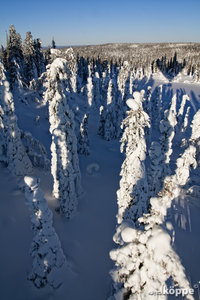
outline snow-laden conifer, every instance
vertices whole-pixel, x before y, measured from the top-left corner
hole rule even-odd
[[[161,136],[160,140],[162,147],[162,151],[165,156],[165,158],[166,172],[170,172],[169,167],[169,166],[171,155],[173,151],[172,146],[172,142],[174,138],[175,134],[175,128],[177,124],[176,109],[176,96],[175,94],[172,98],[171,104],[169,109],[164,111],[164,116],[160,123],[160,124],[159,128],[162,135]]]
[[[197,153],[196,154],[198,163],[200,164],[200,110],[198,110],[194,116],[194,119],[193,117],[191,128],[192,126],[192,134],[190,140],[192,144],[196,147],[197,151]]]
[[[101,80],[99,76],[99,73],[97,72],[95,72],[93,79],[93,98],[95,107],[98,108],[100,107],[102,101],[101,98],[102,97],[101,92]]]
[[[65,82],[68,78],[68,73],[67,60],[60,58],[56,58],[52,64],[48,66],[47,76],[48,82],[48,88],[45,96],[49,103],[49,110],[50,132],[52,136],[51,152],[52,156],[51,163],[51,170],[54,180],[53,194],[59,201],[60,207],[60,211],[65,214],[65,216],[69,218],[75,214],[78,202],[78,198],[81,192],[80,175],[79,162],[77,152],[77,142],[75,134],[74,117],[73,113],[69,108],[66,101],[67,101],[66,96],[64,93],[65,86]]]
[[[25,67],[24,59],[22,49],[22,45],[21,38],[20,34],[16,32],[15,28],[12,24],[9,29],[9,36],[7,48],[8,52],[8,77],[11,87],[12,91],[16,88],[22,88],[24,85],[25,79],[24,75]]]
[[[88,155],[90,154],[89,147],[88,127],[88,114],[84,114],[82,121],[80,125],[80,131],[78,137],[78,152],[79,154]]]
[[[85,92],[87,99],[88,105],[90,108],[93,104],[93,85],[92,81],[91,72],[90,65],[88,65],[88,74],[89,74],[87,79],[87,83],[85,88]]]
[[[77,90],[77,79],[76,81],[77,73],[77,67],[76,60],[73,49],[71,47],[67,49],[65,53],[66,59],[68,63],[68,67],[70,71],[71,71],[69,76],[71,91],[73,91],[75,93]]]
[[[47,157],[47,153],[45,148],[41,143],[40,141],[33,137],[31,133],[26,131],[21,133],[22,142],[23,142],[26,152],[32,163],[34,167],[38,167],[44,169],[44,170],[48,170],[50,167],[50,162],[48,158]]]
[[[33,260],[31,272],[28,275],[28,279],[32,281],[37,288],[45,287],[45,285],[49,285],[54,288],[58,288],[63,282],[63,272],[67,266],[66,259],[61,247],[61,244],[53,226],[53,222],[52,220],[53,216],[51,211],[48,207],[47,203],[41,190],[39,186],[39,181],[37,178],[25,176],[24,178],[25,186],[25,196],[26,200],[25,202],[29,208],[31,212],[31,227],[34,233],[33,241],[31,246],[30,253]]]
[[[117,193],[118,205],[118,213],[117,218],[119,224],[125,219],[130,219],[135,222],[140,215],[147,209],[147,204],[146,202],[148,197],[147,190],[148,190],[147,183],[146,171],[144,161],[146,157],[146,143],[144,133],[144,127],[149,125],[149,118],[147,114],[143,111],[142,104],[141,93],[137,92],[133,92],[134,99],[127,100],[127,104],[130,109],[127,113],[128,115],[126,119],[124,120],[122,125],[125,129],[123,135],[121,139],[121,151],[124,151],[126,156],[122,166],[120,174],[122,177],[120,181],[120,188]]]
[[[32,171],[32,165],[30,160],[26,152],[23,144],[21,138],[21,132],[18,126],[17,121],[17,117],[15,113],[14,103],[12,94],[10,91],[10,87],[8,81],[4,80],[1,80],[0,85],[0,104],[1,108],[0,112],[1,126],[1,133],[3,140],[4,148],[3,146],[3,151],[6,156],[7,164],[10,171],[14,174],[18,176],[24,176],[30,174]]]
[[[29,82],[33,79],[37,79],[38,75],[35,61],[36,55],[36,53],[33,40],[31,33],[32,32],[27,32],[26,35],[23,46],[23,51],[25,62],[25,69],[26,81],[29,85]]]
[[[159,299],[167,299],[167,293],[163,291],[168,290],[166,282],[170,280],[174,289],[179,288],[187,291],[185,299],[193,299],[193,295],[189,294],[190,285],[186,277],[184,268],[181,263],[180,259],[173,249],[170,235],[164,229],[162,225],[167,215],[167,210],[171,207],[173,199],[179,195],[181,189],[188,181],[191,166],[196,167],[195,153],[196,151],[194,146],[190,145],[183,154],[177,161],[177,167],[174,175],[168,176],[164,180],[162,189],[157,197],[150,198],[151,209],[148,213],[139,218],[140,225],[137,229],[133,224],[124,221],[118,229],[115,240],[122,245],[117,249],[111,251],[110,256],[115,262],[115,268],[110,272],[113,280],[114,295],[112,299],[149,299],[149,297],[156,300],[159,292]],[[173,229],[172,223],[170,224],[171,231]]]
[[[152,196],[157,195],[157,194],[160,190],[162,186],[163,172],[163,166],[165,158],[163,153],[162,152],[162,148],[160,143],[156,141],[153,141],[149,150],[150,164],[150,168],[148,174],[149,189],[151,193]]]

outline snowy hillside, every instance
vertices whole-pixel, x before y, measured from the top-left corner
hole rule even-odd
[[[144,68],[129,61],[114,63],[91,57],[87,60],[82,56],[78,57],[70,47],[65,53],[53,48],[45,58],[38,41],[33,41],[30,33],[26,35],[25,46],[20,48],[17,32],[11,25],[10,34],[10,44],[0,61],[0,184],[1,190],[0,213],[0,232],[1,236],[0,259],[1,263],[0,280],[0,300],[60,300],[65,298],[70,300],[177,299],[200,299],[200,276],[199,263],[200,241],[198,230],[200,226],[200,98],[199,69],[187,75],[187,61],[179,61],[175,50],[171,59],[161,58],[149,68]]]

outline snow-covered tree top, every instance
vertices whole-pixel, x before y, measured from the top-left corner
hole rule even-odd
[[[50,50],[51,54],[60,55],[61,55],[61,51],[57,49],[51,48]]]
[[[55,69],[58,70],[62,70],[65,66],[67,63],[67,61],[65,59],[61,58],[56,58],[51,64],[49,68],[50,72],[51,71]],[[54,50],[56,49],[52,49],[50,50]]]
[[[27,176],[25,176],[24,179],[25,184],[30,188],[32,189],[30,190],[34,190],[38,188],[40,180],[38,178]]]
[[[135,100],[130,98],[130,99],[127,100],[126,103],[129,108],[135,111],[137,111],[140,107],[139,102],[138,104],[136,100],[135,102]]]
[[[139,92],[137,91],[133,93],[133,98],[129,98],[126,102],[127,106],[131,109],[135,111],[137,111],[140,107],[141,109],[143,94],[144,96],[144,91],[142,90]]]
[[[67,75],[69,74],[68,63],[66,59],[60,58],[56,58],[51,64],[47,66],[47,76],[52,80],[50,81],[57,82],[59,78],[59,80],[67,79]]]

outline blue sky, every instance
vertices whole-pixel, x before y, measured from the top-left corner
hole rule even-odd
[[[53,35],[57,45],[70,45],[93,44],[115,42],[200,42],[200,0],[158,0],[120,0],[106,0],[92,0],[75,0],[71,1],[67,0],[11,0],[7,1],[1,1],[0,22],[0,44],[5,45],[5,34],[9,29],[10,24],[14,25],[17,31],[24,39],[26,31],[31,31],[34,38],[41,38],[43,47],[51,43]]]

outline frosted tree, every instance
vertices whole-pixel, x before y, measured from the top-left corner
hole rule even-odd
[[[163,173],[163,166],[165,158],[163,153],[162,152],[162,148],[160,143],[156,141],[153,141],[149,150],[150,162],[150,168],[148,172],[148,179],[150,192],[152,196],[157,195],[157,194],[161,189],[162,185]]]
[[[162,85],[158,86],[157,86],[155,90],[154,97],[153,94],[151,99],[152,105],[151,104],[152,109],[152,115],[155,116],[156,114],[156,118],[153,118],[152,122],[154,126],[155,127],[159,126],[159,124],[161,120],[161,109],[162,93]]]
[[[160,140],[162,147],[162,152],[164,153],[165,157],[165,163],[166,169],[165,173],[169,175],[170,169],[169,165],[170,163],[171,155],[173,151],[172,148],[172,144],[175,134],[175,128],[177,124],[176,109],[176,96],[175,94],[172,98],[171,104],[169,110],[165,110],[163,119],[161,120],[159,128],[162,135],[161,136]]]
[[[118,127],[120,128],[121,123],[117,118],[118,114],[117,113],[118,106],[116,103],[116,91],[114,81],[110,78],[108,86],[106,102],[105,106],[102,106],[100,117],[99,133],[105,140],[109,141],[114,139],[118,137]]]
[[[187,101],[190,101],[189,97],[187,97],[189,96],[185,94],[184,96],[183,94],[181,101],[181,105],[180,107],[177,115],[179,127],[182,125],[183,121],[184,111]]]
[[[8,77],[10,82],[11,88],[12,90],[16,87],[18,88],[22,88],[24,84],[25,79],[24,78],[24,59],[22,49],[21,37],[16,31],[13,25],[11,25],[9,30],[8,49]]]
[[[109,80],[109,81],[107,93],[107,106],[111,104],[113,101],[113,96],[114,96],[112,92],[113,86],[112,79]]]
[[[135,222],[140,215],[147,209],[147,200],[148,192],[146,172],[144,161],[146,157],[146,143],[144,133],[144,127],[149,125],[149,118],[147,114],[143,111],[141,98],[141,94],[138,92],[133,92],[134,99],[127,100],[127,104],[131,110],[126,113],[128,114],[127,118],[123,121],[122,125],[125,129],[123,135],[121,139],[121,152],[125,152],[126,157],[122,165],[120,174],[122,177],[120,181],[120,188],[117,193],[118,209],[117,222],[121,223],[125,217],[125,219],[130,219]]]
[[[129,74],[129,63],[126,61],[124,61],[123,65],[120,69],[118,76],[118,88],[122,95],[122,99],[124,99],[125,91],[126,82],[128,78]]]
[[[106,108],[105,109],[105,120],[103,124],[104,124],[103,133],[103,138],[107,141],[108,141],[112,140],[116,138],[116,119],[114,105],[110,104],[111,105]]]
[[[98,133],[104,139],[107,141],[109,141],[115,139],[117,136],[117,126],[119,126],[121,125],[117,123],[116,111],[116,107],[112,102],[110,105],[105,107],[101,106],[100,109],[100,122],[99,126]]]
[[[93,78],[93,95],[94,103],[95,107],[99,108],[101,104],[102,100],[101,102],[101,80],[99,76],[99,73],[97,72],[95,72],[95,74]]]
[[[190,140],[190,141],[194,146],[195,144],[196,150],[197,148],[197,153],[196,153],[198,164],[200,164],[200,110],[198,110],[194,116],[192,123],[192,134]]]
[[[67,49],[65,53],[66,59],[68,63],[68,67],[70,70],[71,71],[70,74],[69,79],[70,77],[70,82],[71,90],[74,92],[76,92],[77,88],[76,75],[77,77],[77,67],[76,60],[73,49],[71,47]]]
[[[15,112],[13,97],[10,91],[9,83],[5,80],[2,80],[0,86],[0,97],[1,113],[0,117],[1,121],[1,130],[3,138],[4,144],[4,152],[6,152],[7,162],[9,170],[14,174],[18,176],[24,176],[30,174],[32,171],[32,165],[30,161],[29,157],[28,157],[21,139],[21,132],[17,124],[17,118]]]
[[[31,133],[26,131],[21,133],[21,138],[25,148],[25,150],[32,163],[34,167],[38,167],[47,170],[49,170],[50,166],[50,162],[48,158],[47,157],[47,153],[45,147],[37,139],[33,137]]]
[[[66,260],[66,259],[61,247],[61,244],[53,226],[53,216],[51,211],[48,207],[47,203],[44,197],[43,193],[39,187],[39,181],[37,178],[25,176],[24,178],[25,186],[25,193],[26,203],[29,208],[31,212],[31,229],[33,230],[34,234],[33,240],[30,251],[30,254],[33,260],[31,272],[28,275],[28,280],[32,281],[37,288],[45,287],[45,285],[49,285],[54,288],[58,288],[62,284],[64,280],[64,272],[68,266]]]
[[[139,227],[137,228],[128,222],[123,222],[117,232],[118,237],[114,240],[121,244],[119,248],[111,251],[110,256],[115,262],[116,267],[110,272],[113,280],[113,297],[109,299],[149,299],[149,297],[156,300],[159,294],[159,299],[167,299],[168,292],[167,281],[171,279],[171,285],[174,286],[173,293],[182,294],[187,299],[194,299],[190,292],[190,285],[186,277],[184,269],[178,256],[173,249],[170,235],[163,229],[163,224],[167,214],[167,210],[171,207],[173,199],[179,195],[181,189],[188,181],[191,166],[196,167],[195,153],[196,151],[194,146],[190,145],[183,154],[177,161],[177,167],[174,175],[166,177],[163,183],[163,187],[158,196],[150,198],[151,210],[139,218]],[[169,230],[173,231],[172,223],[168,223]]]
[[[65,83],[67,80],[68,73],[67,60],[60,58],[56,58],[52,64],[48,66],[47,76],[48,82],[48,88],[45,96],[49,103],[49,110],[50,132],[52,136],[51,152],[52,156],[51,163],[51,170],[54,180],[53,194],[59,201],[60,206],[59,207],[60,211],[68,218],[72,217],[76,212],[79,197],[81,192],[80,175],[79,162],[77,152],[77,142],[75,134],[74,117],[67,104],[66,96],[64,93]]]
[[[82,121],[80,125],[80,131],[78,137],[78,152],[79,154],[88,155],[90,154],[89,147],[88,127],[88,114],[85,114],[83,117]]]
[[[42,50],[41,42],[39,38],[35,39],[33,43],[35,54],[35,63],[37,70],[37,75],[39,78],[42,74],[42,73],[46,71],[45,61],[44,56]]]
[[[98,134],[103,137],[104,136],[104,132],[105,118],[105,110],[103,105],[101,105],[99,109],[100,121],[100,122],[98,130]]]
[[[86,97],[87,97],[88,106],[91,107],[93,104],[93,86],[91,74],[90,65],[88,65],[88,74],[89,74],[87,79],[87,83],[85,87],[85,92],[84,92]]]
[[[27,32],[26,35],[23,46],[23,52],[25,60],[26,66],[25,70],[26,80],[28,84],[33,79],[38,77],[37,70],[35,62],[35,51],[33,39],[31,33],[32,32]]]
[[[191,108],[192,107],[188,106],[186,111],[182,125],[181,132],[183,132],[183,133],[187,130],[188,126],[188,121],[191,110]]]

